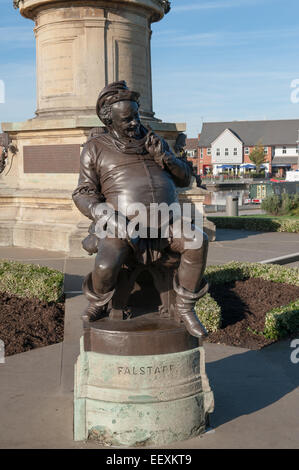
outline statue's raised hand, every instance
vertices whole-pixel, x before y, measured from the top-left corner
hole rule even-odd
[[[152,131],[150,131],[147,136],[147,138],[145,143],[145,147],[147,151],[160,166],[162,163],[162,157],[164,153],[164,144],[162,139]]]

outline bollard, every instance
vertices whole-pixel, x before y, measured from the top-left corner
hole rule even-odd
[[[226,215],[229,216],[233,217],[234,216],[238,216],[238,196],[233,196],[231,195],[226,197]]]

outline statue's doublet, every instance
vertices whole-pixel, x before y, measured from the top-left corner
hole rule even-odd
[[[81,192],[84,198],[84,189],[89,188],[89,194],[93,188],[96,193],[103,195],[106,202],[112,204],[115,209],[124,213],[127,206],[133,203],[143,203],[148,209],[151,203],[165,203],[169,205],[178,201],[176,187],[173,177],[170,172],[160,166],[148,153],[140,151],[138,147],[134,153],[134,148],[127,152],[116,147],[113,141],[109,135],[103,134],[88,141],[84,148],[81,157],[81,171],[77,191]]]

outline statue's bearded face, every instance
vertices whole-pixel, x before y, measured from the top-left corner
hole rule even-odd
[[[119,101],[121,102],[114,103],[111,108],[112,125],[113,131],[117,134],[119,138],[133,138],[137,139],[140,138],[140,124],[139,108],[137,103],[133,101]]]

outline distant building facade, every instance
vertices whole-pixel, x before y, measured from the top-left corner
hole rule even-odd
[[[227,169],[234,171],[244,170],[253,165],[250,159],[250,155],[255,146],[261,143],[264,148],[265,160],[263,167],[268,174],[276,175],[274,174],[282,175],[285,171],[298,169],[299,154],[298,149],[299,120],[254,121],[241,121],[210,123],[203,123],[202,131],[197,139],[187,139],[187,150],[188,158],[193,162],[193,166],[197,168],[197,173],[203,175],[209,173],[216,175]],[[194,156],[194,151],[197,143],[197,156]]]

